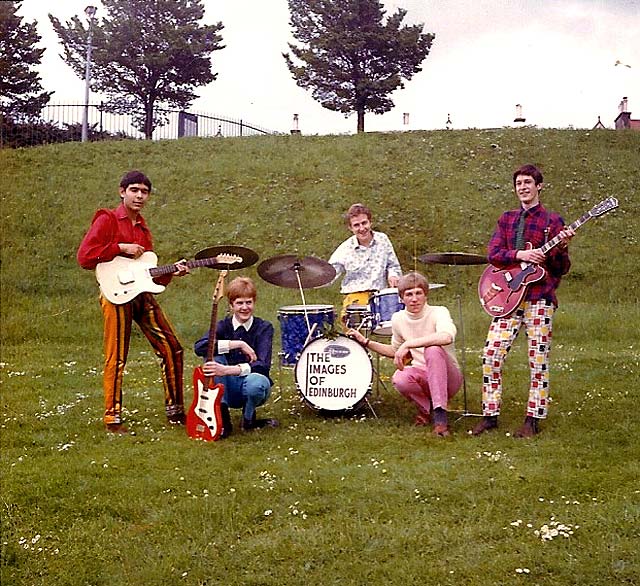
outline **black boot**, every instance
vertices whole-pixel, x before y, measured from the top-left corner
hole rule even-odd
[[[228,406],[224,403],[221,403],[220,407],[221,411],[222,421],[222,431],[220,437],[225,438],[229,436],[232,432],[233,427],[229,410]]]

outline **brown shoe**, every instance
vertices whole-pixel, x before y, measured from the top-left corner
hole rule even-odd
[[[447,424],[436,424],[433,428],[433,433],[435,436],[444,438],[450,436],[450,432]]]
[[[496,416],[484,416],[482,420],[473,428],[472,433],[473,436],[478,436],[484,433],[493,429],[497,428],[498,424]]]
[[[527,418],[521,427],[513,433],[513,437],[518,438],[531,438],[536,436],[540,432],[537,426],[537,422],[533,421],[529,421],[529,418]]]
[[[185,425],[186,423],[186,415],[183,413],[174,413],[176,414],[168,415],[167,417],[168,423],[172,425]]]
[[[420,412],[420,413],[417,414],[414,422],[414,426],[418,427],[425,426],[430,424],[431,420],[430,414]]]
[[[129,434],[128,428],[121,423],[113,423],[109,424],[106,424],[106,431],[114,434],[125,435]]]

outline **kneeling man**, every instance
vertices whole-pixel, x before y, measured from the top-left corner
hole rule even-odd
[[[447,408],[448,402],[462,386],[463,377],[456,358],[454,344],[456,329],[447,307],[441,306],[432,306],[427,303],[429,288],[428,280],[420,273],[412,272],[400,277],[398,284],[399,295],[406,308],[392,315],[392,336],[390,345],[368,339],[354,329],[347,333],[366,347],[382,355],[393,358],[397,369],[392,378],[393,385],[405,397],[416,404],[418,411],[415,425],[425,425],[432,419],[434,435],[445,437],[449,435]],[[405,365],[408,359],[412,360],[410,366]]]
[[[219,321],[216,327],[216,337],[215,360],[204,364],[203,369],[205,375],[215,377],[215,384],[224,384],[224,393],[221,403],[223,426],[222,437],[226,437],[233,431],[229,408],[242,409],[241,428],[246,431],[268,426],[277,426],[278,422],[273,419],[257,419],[256,408],[264,404],[270,396],[272,383],[269,375],[271,363],[274,328],[271,323],[253,315],[257,294],[255,284],[250,278],[238,277],[230,282],[226,293],[232,314]],[[209,332],[195,343],[195,353],[199,356],[206,357],[208,352]]]

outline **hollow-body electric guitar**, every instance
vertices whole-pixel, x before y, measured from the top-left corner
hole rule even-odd
[[[157,255],[151,251],[145,251],[137,260],[119,255],[109,262],[99,263],[96,267],[96,276],[102,295],[109,301],[117,305],[127,303],[141,293],[146,292],[157,294],[162,292],[166,287],[155,282],[153,278],[174,273],[177,269],[177,263],[157,267]],[[188,268],[205,267],[210,267],[220,263],[230,263],[242,261],[240,257],[225,254],[214,257],[185,262]]]
[[[214,383],[214,377],[205,375],[202,366],[196,366],[193,374],[194,398],[186,416],[186,430],[189,437],[206,441],[215,441],[219,439],[223,430],[221,408],[221,402],[224,392],[224,385]],[[215,350],[218,302],[223,297],[224,281],[227,271],[221,271],[214,290],[210,326],[209,330],[207,355],[205,361],[209,362],[213,361]]]
[[[490,265],[483,271],[478,286],[478,292],[481,305],[486,312],[493,317],[504,317],[510,315],[520,304],[525,295],[528,286],[542,279],[545,275],[545,268],[535,263],[522,262],[503,269]],[[599,203],[568,227],[575,230],[592,218],[600,216],[618,207],[618,200],[612,196]],[[562,241],[557,235],[539,248],[545,254]],[[532,245],[527,242],[527,249],[531,249]]]

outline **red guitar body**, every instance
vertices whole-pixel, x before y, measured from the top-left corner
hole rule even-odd
[[[484,271],[478,285],[478,293],[481,305],[488,314],[494,317],[504,317],[512,313],[520,304],[526,292],[528,285],[542,279],[546,270],[539,265],[526,263],[521,263],[504,269],[500,269],[490,264]]]
[[[215,441],[219,439],[223,431],[223,426],[221,410],[221,403],[225,387],[221,384],[215,384],[213,376],[205,376],[201,365],[194,368],[193,378],[194,394],[194,399],[186,415],[186,430],[189,437],[206,441]],[[223,294],[224,280],[227,270],[221,272],[214,290],[208,342],[208,349],[205,362],[213,362],[216,339],[217,308],[219,300]]]
[[[223,384],[214,384],[213,377],[207,377],[204,373],[201,366],[197,366],[193,372],[194,399],[186,415],[186,430],[189,437],[206,441],[217,441],[223,431],[221,409],[221,402],[224,392]]]

